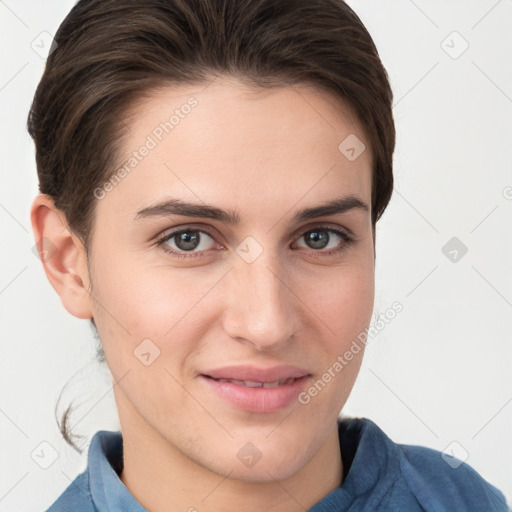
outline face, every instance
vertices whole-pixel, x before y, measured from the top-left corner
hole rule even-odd
[[[370,322],[374,295],[374,248],[371,218],[371,156],[367,140],[351,109],[326,93],[301,86],[261,91],[223,80],[206,85],[164,88],[134,105],[124,120],[128,130],[121,144],[121,162],[129,162],[114,180],[98,191],[89,265],[92,286],[90,306],[114,381],[114,392],[124,433],[154,439],[209,471],[252,482],[288,477],[304,466],[324,445],[351,390],[360,367],[362,351],[314,392],[308,392]],[[339,144],[351,135],[367,146],[360,155],[340,151]],[[262,458],[254,465],[240,463],[245,451]],[[337,200],[337,208],[314,210]]]

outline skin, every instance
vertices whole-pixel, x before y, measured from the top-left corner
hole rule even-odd
[[[374,297],[375,234],[371,219],[371,151],[364,133],[351,109],[337,98],[305,85],[266,90],[251,88],[225,78],[204,85],[163,88],[132,106],[124,121],[129,128],[122,141],[121,162],[144,143],[148,135],[193,95],[199,103],[122,181],[97,202],[89,262],[77,236],[67,228],[65,218],[47,195],[37,195],[31,210],[35,239],[49,238],[55,246],[55,254],[42,265],[65,308],[75,317],[95,320],[112,377],[124,444],[124,469],[120,479],[141,504],[153,512],[173,510],[229,511],[301,511],[311,507],[342,483],[342,465],[336,421],[358,375],[363,349],[305,406],[297,400],[274,413],[243,412],[216,395],[197,376],[203,370],[234,364],[249,364],[264,367],[290,363],[309,370],[314,384],[370,323]],[[170,197],[236,211],[242,222],[233,226],[214,220],[172,215],[134,220],[137,211]],[[156,245],[153,238],[168,230],[187,227],[212,229],[213,236],[200,234],[202,257],[179,259]],[[355,195],[369,207],[293,224],[294,212],[349,194]],[[353,233],[354,243],[347,245],[331,231],[328,249],[314,248],[303,234],[325,224]],[[368,148],[354,161],[349,161],[337,148],[349,134],[355,134]],[[144,339],[151,339],[161,354],[147,367],[133,353]],[[235,250],[250,235],[264,251],[250,264]],[[263,456],[255,465],[246,468],[236,453],[250,441]],[[176,237],[168,239],[167,246],[179,252]],[[329,256],[324,252],[337,246],[345,249]]]

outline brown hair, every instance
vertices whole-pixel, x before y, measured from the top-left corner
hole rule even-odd
[[[83,241],[85,250],[89,249],[95,210],[95,189],[110,179],[119,165],[118,152],[123,126],[123,117],[132,103],[153,89],[172,84],[199,84],[218,74],[235,77],[246,84],[268,88],[297,84],[309,84],[332,93],[346,102],[356,114],[370,142],[373,158],[372,199],[372,224],[376,223],[389,203],[393,188],[392,159],[395,143],[395,131],[392,109],[392,93],[387,74],[370,35],[357,15],[341,0],[114,0],[79,0],[63,21],[55,36],[56,46],[49,56],[29,113],[27,128],[35,143],[40,192],[52,197],[56,206],[64,213],[70,229]]]

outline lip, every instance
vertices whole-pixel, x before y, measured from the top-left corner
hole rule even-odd
[[[263,382],[273,382],[277,380],[282,380],[290,378],[298,379],[310,373],[305,369],[290,365],[282,365],[265,368],[261,368],[250,365],[242,365],[238,366],[229,366],[203,371],[201,375],[206,375],[217,379],[221,378],[239,380],[247,380]]]
[[[273,413],[288,406],[295,401],[308,382],[311,376],[306,370],[293,366],[280,366],[264,369],[251,366],[231,366],[207,371],[199,376],[206,386],[216,394],[238,409],[243,411],[257,413]],[[270,388],[258,387],[249,387],[229,382],[214,380],[219,379],[257,381],[265,383],[294,378],[293,382]]]

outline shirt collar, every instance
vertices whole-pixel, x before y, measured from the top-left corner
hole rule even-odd
[[[92,438],[88,454],[88,466],[91,495],[95,506],[100,512],[117,512],[121,510],[125,512],[148,512],[145,508],[136,500],[119,478],[123,465],[123,449],[121,432],[103,431],[98,431]]]
[[[392,484],[400,470],[400,457],[397,451],[397,447],[381,429],[373,422],[366,418],[346,418],[338,420],[338,427],[342,459],[344,464],[344,469],[349,468],[341,485],[332,491],[319,502],[311,508],[309,512],[317,512],[329,510],[346,510],[358,496],[366,496],[375,502],[375,507],[370,506],[368,510],[375,509]]]
[[[365,418],[346,418],[338,420],[338,428],[342,457],[345,468],[345,477],[342,485],[331,492],[312,508],[311,512],[332,507],[342,510],[344,503],[349,504],[356,496],[364,494],[386,479],[386,475],[392,475],[397,469],[389,467],[398,464],[398,460],[390,452],[395,446],[376,424]],[[128,512],[148,512],[145,508],[136,500],[119,478],[123,465],[123,448],[121,432],[105,431],[97,431],[91,441],[88,454],[88,469],[91,494],[95,507],[101,512],[117,512],[121,510]],[[384,491],[387,485],[380,486]]]

